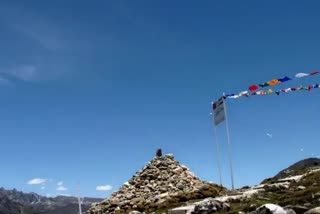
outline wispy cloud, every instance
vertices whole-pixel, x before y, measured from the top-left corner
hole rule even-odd
[[[36,185],[43,184],[47,182],[47,179],[37,178],[35,178],[33,179],[27,182],[29,183],[26,184],[32,185]]]
[[[41,190],[45,190],[46,188],[47,187],[43,186],[42,185]]]
[[[97,186],[96,189],[98,191],[108,191],[112,190],[112,186],[110,185],[104,185],[100,186]]]
[[[67,188],[63,186],[59,186],[55,189],[58,191],[67,191]]]
[[[55,50],[60,49],[63,47],[61,39],[61,37],[58,32],[58,31],[53,30],[55,29],[49,27],[48,23],[40,23],[42,22],[35,23],[33,19],[33,23],[31,25],[31,21],[23,24],[24,23],[19,23],[12,25],[13,28],[18,31],[27,36],[36,42],[40,44],[45,48],[51,50]]]
[[[43,47],[49,50],[56,50],[62,48],[65,44],[63,41],[63,31],[60,30],[60,27],[51,20],[40,14],[35,12],[36,11],[27,10],[22,7],[15,7],[8,5],[3,5],[0,9],[0,17],[3,21],[9,27],[30,41],[37,43]]]
[[[57,187],[56,190],[59,191],[67,191],[67,188],[63,186],[63,181],[61,181],[57,183]]]
[[[266,133],[266,136],[270,138],[274,137],[273,136],[272,134],[268,133]]]
[[[60,196],[70,197],[72,195],[68,194],[57,194]]]
[[[0,69],[0,74],[6,75],[10,77],[16,78],[20,80],[27,81],[32,81],[37,79],[37,67],[34,65],[21,65],[17,66],[14,66],[10,68]]]

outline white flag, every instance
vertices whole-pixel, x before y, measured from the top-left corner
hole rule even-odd
[[[224,101],[225,98],[223,97],[222,96],[219,100],[214,103],[213,104],[213,108],[214,120],[214,124],[217,125],[224,121],[225,120],[225,116]]]
[[[302,78],[308,76],[309,76],[309,74],[303,73],[298,73],[294,76],[297,78]]]

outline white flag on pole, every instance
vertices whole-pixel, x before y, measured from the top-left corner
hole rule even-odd
[[[224,101],[225,98],[224,97],[220,97],[218,101],[214,102],[212,106],[213,110],[214,118],[214,122],[216,126],[225,120],[225,116]]]

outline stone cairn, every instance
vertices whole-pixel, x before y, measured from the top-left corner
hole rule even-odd
[[[220,195],[224,189],[218,185],[200,180],[185,166],[174,160],[174,156],[172,154],[162,155],[161,149],[158,149],[154,158],[145,166],[139,171],[116,192],[112,193],[110,197],[100,203],[95,204],[88,210],[87,214],[123,213],[128,213],[133,210],[148,213],[160,209],[168,208],[190,200],[201,199],[208,197],[214,197]]]

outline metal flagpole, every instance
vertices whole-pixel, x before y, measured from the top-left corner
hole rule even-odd
[[[82,204],[80,203],[82,203],[80,195],[80,187],[77,188],[78,192],[78,200],[79,210],[79,214],[82,214]]]
[[[227,136],[228,152],[229,159],[230,165],[231,175],[232,191],[234,188],[234,181],[233,168],[232,159],[231,150],[230,135],[229,124],[227,114],[226,103],[224,98],[223,101],[223,102],[225,114],[226,126]]]
[[[220,154],[219,150],[220,150],[219,146],[218,137],[216,125],[214,123],[214,117],[212,112],[213,123],[214,137],[214,139],[216,144],[216,148],[217,160],[219,175],[220,181],[220,186],[222,186],[222,178],[221,171],[220,158]]]

